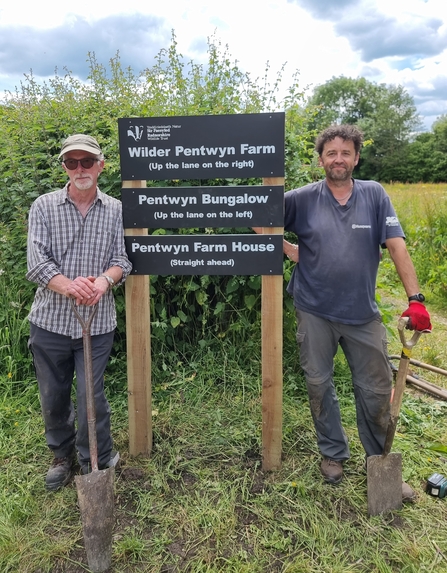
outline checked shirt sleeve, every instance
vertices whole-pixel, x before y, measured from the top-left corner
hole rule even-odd
[[[117,266],[121,268],[123,272],[122,277],[117,283],[117,286],[123,283],[131,271],[132,269],[132,265],[129,260],[127,254],[125,247],[121,205],[120,203],[117,212],[116,233],[114,239],[112,256],[109,262],[109,267],[113,266]]]
[[[52,278],[61,273],[60,269],[51,252],[51,243],[48,223],[39,204],[36,201],[31,207],[29,215],[28,225],[27,258],[28,270],[26,277],[29,281],[37,283],[40,286],[45,287]]]

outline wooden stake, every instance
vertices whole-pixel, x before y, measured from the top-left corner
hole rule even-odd
[[[129,275],[125,284],[126,320],[127,355],[128,391],[129,437],[129,453],[133,456],[140,455],[150,455],[152,448],[152,416],[151,361],[150,314],[150,278],[146,275]],[[123,181],[122,186],[128,188],[146,188],[146,180]],[[124,233],[128,236],[148,235],[148,229],[126,229]]]
[[[265,471],[279,469],[281,465],[282,441],[282,410],[283,370],[282,360],[283,348],[283,275],[262,276],[261,313],[262,360],[262,466]],[[263,185],[284,185],[284,178],[263,178]],[[279,228],[262,228],[262,234],[283,234],[283,227]]]

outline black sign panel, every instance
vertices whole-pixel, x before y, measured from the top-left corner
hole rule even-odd
[[[285,114],[282,112],[272,113],[230,115],[134,118],[122,118],[118,120],[121,169],[121,180],[148,180],[199,179],[263,177],[284,177],[284,158]]]
[[[124,228],[160,228],[233,227],[258,226],[265,227],[284,227],[284,188],[280,186],[238,186],[236,187],[192,187],[170,188],[123,188],[121,193],[123,208]]]
[[[127,253],[133,265],[132,274],[141,275],[283,275],[283,235],[185,235],[165,236],[154,235],[150,236],[125,236]]]

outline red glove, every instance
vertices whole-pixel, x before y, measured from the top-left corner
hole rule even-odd
[[[416,301],[411,301],[407,310],[402,313],[402,317],[407,317],[411,320],[409,320],[407,328],[411,330],[423,331],[426,330],[432,331],[432,326],[430,320],[430,316],[424,304],[420,302]]]

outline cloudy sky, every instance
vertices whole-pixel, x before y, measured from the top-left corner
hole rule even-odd
[[[172,31],[176,34],[179,50],[188,60],[193,59],[197,63],[204,61],[207,50],[207,38],[211,36],[228,47],[232,58],[254,78],[262,76],[267,62],[275,73],[286,62],[285,85],[297,69],[300,73],[300,85],[304,88],[324,83],[335,76],[357,77],[362,76],[373,82],[403,85],[414,99],[426,129],[430,129],[434,119],[447,112],[447,19],[446,0],[257,0],[162,0],[158,2],[144,2],[140,0],[80,0],[65,4],[51,0],[15,0],[0,4],[0,93],[19,85],[23,75],[31,70],[37,79],[53,77],[56,67],[61,74],[65,67],[84,80],[88,69],[86,61],[88,52],[94,52],[98,62],[106,65],[119,49],[122,66],[129,65],[137,72],[153,65],[155,56],[161,48],[169,47]]]

